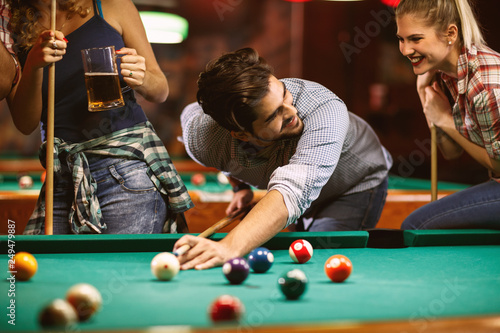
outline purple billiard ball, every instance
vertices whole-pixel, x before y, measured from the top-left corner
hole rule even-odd
[[[264,247],[259,247],[250,252],[248,258],[248,262],[253,271],[257,273],[263,273],[270,269],[274,261],[274,257],[271,251]]]
[[[223,266],[222,269],[225,276],[231,284],[241,284],[247,277],[249,273],[250,268],[247,262],[244,258],[239,257],[228,260]]]

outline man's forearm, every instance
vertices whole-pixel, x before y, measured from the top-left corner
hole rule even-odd
[[[283,197],[279,191],[273,190],[265,195],[247,215],[240,223],[237,227],[232,230],[221,242],[225,244],[230,250],[233,256],[243,256],[255,248],[261,245],[281,231],[286,225],[288,217],[288,212]]]

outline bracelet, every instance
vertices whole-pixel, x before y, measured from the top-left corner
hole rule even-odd
[[[12,57],[15,64],[16,73],[12,83],[12,87],[14,87],[18,82],[20,77],[19,64],[14,54],[13,54],[9,52]]]
[[[247,190],[251,189],[250,185],[249,185],[245,183],[241,183],[237,184],[237,185],[233,187],[233,191],[234,193],[238,192],[242,190]]]

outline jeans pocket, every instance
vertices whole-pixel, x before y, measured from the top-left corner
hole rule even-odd
[[[121,162],[117,164],[112,165],[108,167],[111,175],[125,190],[133,192],[139,192],[150,191],[155,190],[155,187],[147,173],[148,168],[145,162],[137,160],[131,160],[133,161],[126,160],[128,161]]]

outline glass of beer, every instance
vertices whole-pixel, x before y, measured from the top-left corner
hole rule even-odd
[[[103,111],[125,106],[121,90],[118,73],[114,46],[108,46],[106,47],[93,48],[81,50],[85,75],[85,79],[88,101],[88,111]]]

